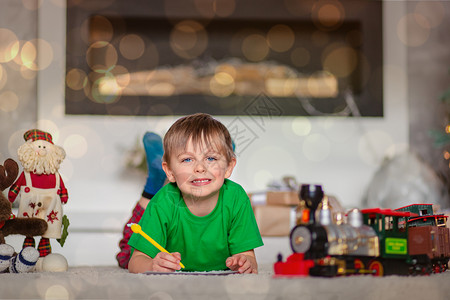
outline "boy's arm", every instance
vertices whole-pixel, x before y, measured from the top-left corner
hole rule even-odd
[[[128,268],[129,272],[134,273],[143,273],[148,271],[165,272],[173,272],[181,268],[179,264],[180,260],[181,260],[180,253],[176,252],[170,254],[164,252],[160,252],[156,255],[154,259],[140,251],[134,249],[134,251],[129,262]]]
[[[152,271],[153,269],[153,259],[149,256],[135,249],[130,259],[128,267],[129,272],[134,273],[142,273],[148,271]]]
[[[240,273],[245,273],[249,274],[250,273],[257,274],[258,272],[258,268],[254,250],[252,249],[253,250],[246,251],[232,255],[231,257],[227,258],[226,262],[226,266],[232,270],[234,271],[238,271]]]

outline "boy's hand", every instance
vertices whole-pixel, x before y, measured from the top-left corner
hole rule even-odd
[[[180,253],[176,252],[170,254],[168,253],[163,252],[159,252],[155,257],[153,260],[153,271],[158,272],[173,272],[181,269],[180,263],[181,259],[181,257]]]
[[[239,253],[227,258],[226,262],[226,266],[230,269],[234,271],[238,271],[240,273],[244,273],[248,274],[252,273],[257,274],[258,272],[257,270],[256,259],[252,256],[241,253]]]

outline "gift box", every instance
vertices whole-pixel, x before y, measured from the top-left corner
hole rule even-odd
[[[299,196],[297,191],[268,191],[266,194],[266,204],[269,205],[278,205],[297,206],[299,203]]]
[[[254,212],[255,216],[260,232],[262,236],[289,236],[291,229],[296,225],[296,206],[266,205],[259,205],[253,207]]]

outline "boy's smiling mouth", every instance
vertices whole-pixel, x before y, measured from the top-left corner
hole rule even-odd
[[[193,185],[198,185],[196,186],[205,185],[211,182],[211,179],[203,178],[198,178],[200,179],[195,179],[191,181]]]

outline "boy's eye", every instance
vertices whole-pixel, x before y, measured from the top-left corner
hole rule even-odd
[[[209,161],[209,162],[217,160],[215,157],[207,157],[207,161]]]
[[[187,162],[187,163],[192,161],[192,159],[190,158],[186,158],[182,159],[182,162]]]

